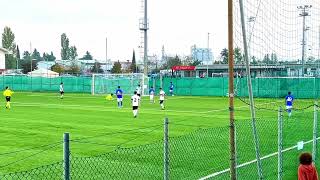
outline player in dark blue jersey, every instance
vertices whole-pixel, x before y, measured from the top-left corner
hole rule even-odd
[[[150,103],[155,103],[154,97],[155,93],[155,91],[152,85],[150,89],[149,89]]]
[[[117,88],[115,95],[116,93],[117,98],[118,108],[122,108],[123,104],[122,102],[123,100],[123,92],[120,88],[120,86],[118,86],[118,90]]]
[[[174,96],[173,92],[174,90],[174,86],[172,82],[170,82],[169,91],[171,96]]]
[[[292,110],[294,98],[291,94],[291,92],[288,92],[288,95],[285,97],[286,109],[290,118]]]

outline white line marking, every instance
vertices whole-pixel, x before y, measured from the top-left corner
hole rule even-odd
[[[216,172],[207,176],[201,178],[198,180],[205,180],[210,178],[215,177],[219,175],[223,174],[230,171],[230,168],[217,172]],[[247,162],[236,166],[236,168],[240,168],[254,163],[257,162],[257,159],[253,159],[255,160],[249,161]],[[261,160],[263,160],[271,157],[274,156],[278,155],[278,152],[273,152],[275,153],[272,153],[268,155],[261,157]],[[289,151],[295,148],[297,148],[297,145],[290,147],[283,150],[282,149],[282,153],[285,152]],[[313,142],[313,140],[309,140],[309,141],[304,142],[304,145],[308,144]],[[319,136],[317,139],[318,141],[320,138]]]

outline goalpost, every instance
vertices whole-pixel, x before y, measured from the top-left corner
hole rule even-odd
[[[133,94],[133,93],[136,89],[138,85],[140,85],[142,93],[142,95],[147,95],[149,86],[149,78],[142,73],[132,73],[128,74],[92,74],[91,89],[91,94],[93,95],[100,94],[115,93],[116,90],[119,85],[125,94]]]

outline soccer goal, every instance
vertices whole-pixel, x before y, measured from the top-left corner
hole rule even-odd
[[[138,85],[140,85],[142,93],[142,95],[147,95],[147,90],[149,87],[149,80],[147,76],[146,76],[142,73],[132,73],[130,74],[93,74],[92,76],[91,91],[92,95],[101,94],[114,93],[118,86],[120,86],[124,93],[125,94],[133,94],[133,93],[136,89]]]

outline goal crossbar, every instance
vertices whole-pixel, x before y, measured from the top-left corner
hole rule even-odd
[[[138,85],[140,85],[142,95],[144,95],[147,91],[148,86],[149,82],[148,77],[146,76],[142,73],[128,73],[124,74],[92,74],[91,89],[91,94],[93,95],[97,94],[114,93],[114,92],[119,85],[124,90],[126,94],[131,94],[135,90]]]

